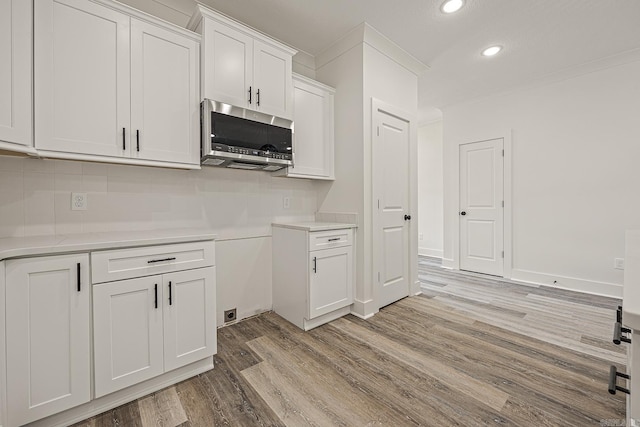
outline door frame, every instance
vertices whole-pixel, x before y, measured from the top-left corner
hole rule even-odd
[[[372,97],[371,102],[371,138],[371,168],[370,173],[371,181],[370,201],[372,226],[371,230],[372,248],[370,271],[372,287],[372,294],[376,312],[380,308],[378,270],[375,266],[380,264],[381,237],[377,232],[379,224],[379,213],[377,205],[377,185],[375,171],[379,154],[373,141],[376,137],[377,117],[376,112],[380,110],[408,123],[409,133],[409,157],[408,161],[409,173],[409,213],[416,220],[408,222],[409,267],[408,280],[408,296],[418,295],[422,293],[417,275],[418,257],[418,227],[417,220],[418,216],[417,183],[417,118],[401,108]]]
[[[460,151],[462,145],[499,139],[503,140],[504,157],[503,166],[503,194],[505,206],[503,212],[503,242],[504,256],[503,277],[508,279],[512,277],[512,269],[513,261],[512,244],[513,240],[512,233],[512,179],[513,167],[512,160],[513,156],[512,137],[512,129],[507,129],[501,132],[489,133],[485,135],[479,135],[471,140],[458,141],[456,149],[456,159],[453,166],[455,171],[454,180],[455,196],[455,212],[450,212],[455,215],[453,234],[453,262],[447,264],[443,259],[443,267],[460,270],[460,217],[458,213],[460,212]]]

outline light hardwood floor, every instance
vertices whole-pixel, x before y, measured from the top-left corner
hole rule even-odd
[[[308,332],[302,332],[275,314],[267,313],[218,330],[219,345],[213,370],[78,424],[78,426],[341,426],[474,426],[497,425],[530,426],[596,426],[624,419],[624,396],[607,394],[608,365],[614,363],[624,372],[622,349],[609,344],[617,300],[540,287],[531,287],[475,274],[442,270],[435,260],[420,257],[420,276],[425,292],[423,296],[407,298],[386,307],[367,322],[350,315]]]

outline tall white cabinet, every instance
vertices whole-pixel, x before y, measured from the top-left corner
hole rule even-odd
[[[240,23],[200,5],[199,4],[187,27],[202,35],[202,97],[284,118],[292,119],[293,113],[292,58],[296,51],[287,46],[260,33]]]
[[[32,2],[23,0],[0,0],[0,149],[30,152],[29,147],[33,145],[32,130],[32,23]]]
[[[106,0],[40,0],[35,3],[35,82],[36,148],[43,154],[55,157],[136,163],[141,161],[199,165],[199,36],[170,25],[117,3]]]
[[[21,425],[90,401],[90,305],[89,254],[80,254],[11,260],[6,262],[6,356],[8,420],[10,426]]]

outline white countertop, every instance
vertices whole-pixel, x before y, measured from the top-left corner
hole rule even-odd
[[[217,236],[209,229],[172,229],[170,230],[157,230],[95,233],[60,235],[4,238],[0,239],[0,260],[11,258],[69,252],[90,251],[97,250],[187,242],[213,240]]]
[[[624,325],[637,331],[640,331],[640,230],[630,230],[626,232],[626,242],[624,279],[623,294],[623,313],[622,320]]]
[[[358,228],[355,224],[340,223],[326,222],[298,222],[294,223],[272,223],[272,226],[277,227],[288,228],[309,231],[309,232],[322,231],[335,230],[353,228]]]

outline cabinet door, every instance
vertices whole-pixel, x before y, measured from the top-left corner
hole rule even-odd
[[[309,319],[319,316],[349,305],[353,302],[353,273],[352,246],[310,252],[309,311]]]
[[[206,20],[203,34],[203,59],[204,63],[203,72],[203,97],[214,100],[246,108],[255,108],[255,90],[252,86],[253,60],[253,39],[246,34],[214,21]],[[250,87],[253,92],[249,94]]]
[[[253,77],[256,102],[256,109],[266,114],[287,118],[292,118],[293,109],[292,56],[274,47],[255,39],[254,44],[254,72]]]
[[[32,74],[32,2],[21,0],[0,0],[0,141],[4,141],[24,145],[32,145],[32,117],[31,113],[32,93],[31,75]]]
[[[216,302],[215,267],[204,268],[173,273],[163,275],[164,291],[164,363],[166,372],[216,354],[217,345],[216,336],[216,318],[215,314]]]
[[[95,381],[95,396],[99,397],[151,378],[163,373],[162,300],[162,275],[146,277],[107,283],[93,286],[94,347]]]
[[[199,164],[199,45],[196,41],[168,30],[131,18],[131,100],[132,158]]]
[[[90,292],[88,254],[81,254],[12,260],[6,262],[6,298],[7,402],[9,425],[21,425],[90,401],[90,318],[89,314]]]
[[[294,174],[312,177],[333,178],[333,94],[304,82],[294,81],[294,121],[295,125],[294,142],[294,166],[288,170]]]
[[[35,83],[36,149],[111,156],[129,156],[130,108],[129,17],[111,9],[90,1],[82,0],[37,0],[35,4]]]

